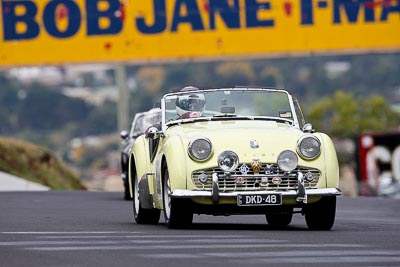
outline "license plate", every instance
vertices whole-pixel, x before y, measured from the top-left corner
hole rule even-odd
[[[242,194],[237,196],[237,205],[240,206],[254,206],[273,205],[281,205],[282,203],[282,198],[281,194]]]

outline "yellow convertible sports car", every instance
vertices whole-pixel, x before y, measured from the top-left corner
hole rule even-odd
[[[332,141],[326,134],[315,132],[310,124],[306,124],[297,100],[288,91],[267,88],[245,87],[210,89],[200,89],[193,87],[186,87],[177,92],[164,95],[161,100],[162,120],[147,129],[146,133],[136,139],[132,147],[129,159],[129,174],[130,192],[133,199],[133,212],[135,221],[140,224],[157,224],[163,210],[166,225],[171,228],[179,228],[186,227],[192,223],[193,214],[226,215],[237,214],[264,214],[268,224],[275,227],[281,227],[289,225],[295,212],[304,215],[308,228],[312,230],[330,230],[334,224],[336,209],[336,197],[341,195],[338,185],[339,180],[337,156]]]

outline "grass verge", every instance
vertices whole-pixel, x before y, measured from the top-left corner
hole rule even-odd
[[[14,139],[4,137],[0,137],[0,171],[8,173],[25,179],[29,181],[38,183],[49,187],[55,190],[85,190],[86,188],[81,181],[79,177],[74,174],[54,153],[47,149],[30,143]]]

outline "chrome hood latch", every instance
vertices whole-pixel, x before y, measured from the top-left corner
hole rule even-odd
[[[303,202],[305,205],[307,202],[307,195],[306,190],[304,184],[304,177],[303,173],[299,172],[298,173],[297,177],[298,183],[298,188],[296,201],[299,202]]]
[[[213,173],[212,176],[212,200],[214,204],[216,204],[218,203],[220,198],[219,193],[218,176],[218,174],[217,173]]]

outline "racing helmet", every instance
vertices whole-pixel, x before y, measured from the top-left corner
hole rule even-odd
[[[198,93],[189,93],[189,94],[178,96],[177,100],[176,101],[176,110],[178,115],[181,116],[189,112],[193,112],[193,113],[197,112],[199,114],[196,116],[201,116],[202,112],[204,111],[205,105],[205,99],[204,94]]]

